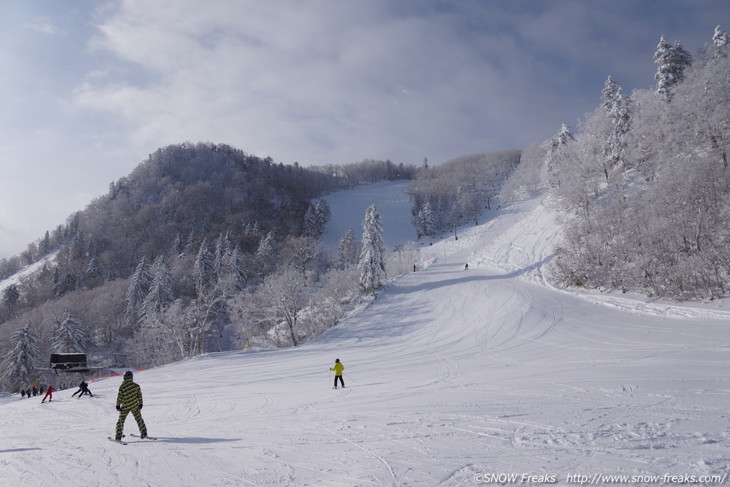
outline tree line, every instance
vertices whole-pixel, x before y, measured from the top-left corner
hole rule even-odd
[[[727,34],[718,27],[713,37],[694,58],[677,41],[673,44],[661,36],[654,58],[657,68],[654,88],[624,94],[618,81],[609,76],[601,93],[601,105],[583,121],[575,135],[565,123],[546,146],[544,162],[551,192],[575,216],[567,226],[564,243],[557,251],[556,265],[557,276],[564,284],[598,289],[631,291],[679,299],[712,299],[727,293],[730,279],[730,234],[727,223],[730,216],[730,171],[728,160],[730,133],[730,63]]]

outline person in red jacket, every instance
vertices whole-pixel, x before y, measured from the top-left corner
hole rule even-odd
[[[49,402],[52,401],[52,393],[54,390],[53,386],[49,385],[48,384],[46,391],[46,393],[42,401],[43,404],[46,400],[48,397]]]

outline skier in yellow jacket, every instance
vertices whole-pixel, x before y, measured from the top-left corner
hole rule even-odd
[[[124,423],[129,413],[132,413],[137,423],[142,438],[147,438],[147,429],[141,414],[141,410],[143,406],[143,400],[140,386],[133,382],[133,373],[127,370],[124,375],[124,379],[119,389],[116,404],[116,408],[120,413],[118,421],[116,425],[116,431],[115,440],[122,441]]]
[[[335,372],[334,387],[336,390],[338,387],[338,378],[343,389],[345,386],[342,375],[345,367],[340,361],[340,360],[336,358],[334,367],[329,369]]]

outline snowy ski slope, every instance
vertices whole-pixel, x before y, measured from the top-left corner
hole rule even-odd
[[[107,442],[117,418],[114,403],[120,377],[90,384],[95,398],[71,399],[72,390],[56,393],[52,404],[40,404],[40,399],[5,398],[0,407],[0,476],[3,485],[42,486],[464,486],[491,483],[535,485],[551,481],[560,485],[592,482],[596,484],[671,485],[684,478],[702,485],[720,485],[730,471],[730,316],[723,301],[688,307],[607,296],[579,295],[545,286],[543,264],[550,260],[550,242],[557,238],[554,214],[537,200],[504,208],[493,221],[460,230],[459,241],[448,240],[421,248],[424,270],[402,276],[374,300],[336,328],[295,349],[212,354],[134,375],[145,395],[144,419],[157,441],[131,440],[127,447]],[[329,369],[337,357],[345,364],[346,390],[332,390]],[[332,213],[349,211],[346,194],[331,195]],[[384,222],[405,205],[378,205]],[[348,221],[359,236],[362,213],[332,219]],[[133,417],[128,417],[125,432],[137,432]],[[399,185],[379,185],[387,193],[399,189]]]

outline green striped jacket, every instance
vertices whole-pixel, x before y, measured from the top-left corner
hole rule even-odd
[[[119,389],[116,404],[126,410],[133,410],[141,408],[143,404],[141,389],[139,385],[134,383],[132,379],[125,379]]]

